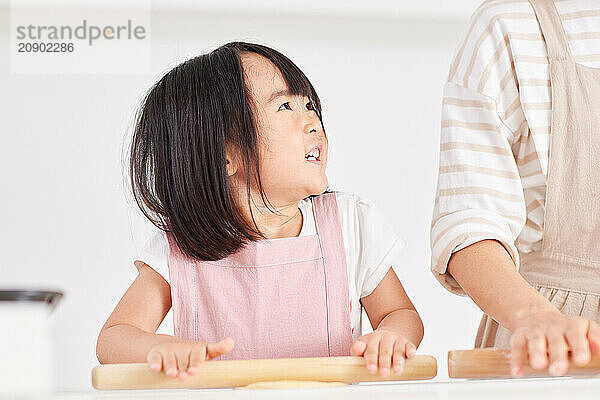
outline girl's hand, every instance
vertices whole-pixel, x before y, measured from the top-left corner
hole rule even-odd
[[[196,374],[199,370],[202,362],[212,359],[229,352],[233,349],[234,343],[231,338],[227,338],[219,342],[215,343],[187,342],[166,343],[155,346],[150,350],[147,356],[147,360],[151,370],[158,371],[164,370],[166,375],[172,377],[178,377],[182,382],[190,375]]]
[[[411,358],[415,356],[416,352],[416,346],[405,337],[395,332],[383,329],[377,329],[371,333],[362,336],[355,341],[351,348],[351,354],[357,356],[364,356],[366,363],[366,367],[371,374],[376,374],[378,366],[382,377],[390,376],[390,369],[393,365],[393,372],[398,375],[403,371],[405,358]]]
[[[566,374],[569,366],[568,352],[571,351],[573,363],[577,366],[583,366],[590,362],[592,352],[600,356],[600,327],[596,322],[580,317],[567,316],[558,312],[548,312],[522,318],[515,328],[510,341],[511,349],[511,376],[520,377],[523,373],[523,367],[529,359],[529,365],[536,370],[548,368],[549,374],[556,376]]]

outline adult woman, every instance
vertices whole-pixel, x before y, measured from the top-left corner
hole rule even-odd
[[[574,364],[585,365],[593,352],[600,354],[600,247],[595,243],[600,236],[599,196],[596,187],[600,179],[600,68],[600,25],[600,2],[591,0],[492,0],[484,3],[472,18],[472,25],[453,63],[445,90],[438,189],[431,234],[432,271],[447,288],[457,293],[467,293],[487,314],[482,320],[476,342],[477,347],[511,347],[512,374],[519,377],[526,359],[536,370],[548,367],[551,374],[560,375],[567,372],[570,350]]]

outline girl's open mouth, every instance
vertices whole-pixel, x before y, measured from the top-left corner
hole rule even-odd
[[[309,152],[305,155],[305,158],[307,161],[318,162],[320,161],[320,151],[319,147],[315,147]]]

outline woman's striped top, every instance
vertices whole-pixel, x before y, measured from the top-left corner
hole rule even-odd
[[[451,65],[444,91],[440,147],[440,161],[436,199],[431,228],[432,270],[445,287],[458,294],[464,293],[445,269],[452,253],[483,239],[496,239],[502,243],[518,265],[519,253],[540,250],[543,233],[544,209],[550,138],[551,110],[552,105],[548,58],[544,40],[531,4],[526,0],[490,0],[483,3],[473,15]],[[591,67],[600,68],[600,0],[555,0],[575,61]]]

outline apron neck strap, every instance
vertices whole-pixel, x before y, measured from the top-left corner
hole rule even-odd
[[[335,193],[326,193],[312,198],[313,207],[317,232],[322,251],[324,271],[327,291],[337,295],[326,297],[328,321],[328,340],[329,356],[349,356],[352,343],[352,336],[350,314],[349,286],[346,255],[339,210]]]
[[[317,235],[331,239],[331,242],[336,242],[338,238],[342,240],[341,220],[339,215],[339,211],[335,192],[328,192],[312,198],[312,203]],[[340,253],[340,255],[345,255],[345,251]]]
[[[546,44],[548,55],[551,60],[564,60],[570,58],[571,54],[566,33],[563,26],[562,21],[553,0],[529,0],[533,8],[539,23]]]

